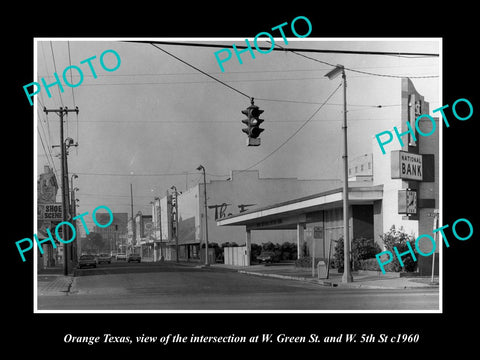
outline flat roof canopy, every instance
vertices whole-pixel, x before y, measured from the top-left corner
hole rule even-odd
[[[334,208],[338,208],[343,206],[343,188],[333,190],[312,195],[305,197],[284,202],[230,216],[217,221],[217,226],[246,226],[248,230],[287,229],[295,229],[298,223],[302,223],[315,221],[311,214],[317,211]],[[378,186],[358,187],[353,187],[349,188],[349,201],[350,205],[370,204],[374,201],[383,199],[383,184]]]

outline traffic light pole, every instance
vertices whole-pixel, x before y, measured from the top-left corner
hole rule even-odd
[[[44,106],[44,112],[48,114],[50,112],[54,112],[59,115],[60,121],[60,136],[61,158],[61,170],[62,202],[62,222],[67,222],[68,218],[68,210],[69,204],[68,199],[69,195],[67,191],[68,185],[68,175],[66,172],[66,153],[64,141],[64,136],[63,119],[64,115],[70,112],[79,112],[78,107],[74,109],[69,109],[66,107],[61,107],[58,109],[47,109]],[[68,249],[67,244],[63,244],[63,255],[64,261],[63,268],[65,276],[68,276]],[[65,237],[66,231],[65,225],[62,225],[62,236]]]

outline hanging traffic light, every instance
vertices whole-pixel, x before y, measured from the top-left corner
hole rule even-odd
[[[259,136],[265,129],[260,128],[260,124],[265,120],[258,118],[265,110],[260,110],[258,106],[254,105],[254,100],[252,97],[251,101],[251,105],[246,110],[242,110],[242,113],[248,118],[241,121],[248,127],[241,130],[248,135],[247,146],[260,146],[260,140]]]

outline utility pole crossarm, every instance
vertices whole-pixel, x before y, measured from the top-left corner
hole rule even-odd
[[[72,112],[76,112],[78,115],[79,111],[78,106],[77,106],[73,109],[68,109],[68,107],[61,107],[57,109],[46,109],[48,108],[44,107],[43,111],[48,114],[50,112],[54,112],[58,114],[59,115],[65,113]]]

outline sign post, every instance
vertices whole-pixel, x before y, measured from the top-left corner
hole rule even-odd
[[[322,239],[322,235],[323,231],[322,227],[318,226],[314,226],[313,228],[312,247],[312,277],[315,277],[315,249],[316,239]]]
[[[436,209],[434,211],[434,222],[433,229],[434,231],[439,228],[439,211],[440,210]],[[434,284],[434,279],[435,259],[435,250],[432,255],[432,262],[431,279],[431,283]],[[435,245],[437,244],[438,234],[438,232],[434,232],[434,237]]]

